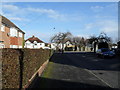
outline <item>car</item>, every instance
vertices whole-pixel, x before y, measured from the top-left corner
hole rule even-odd
[[[100,48],[102,49],[98,49],[96,53],[97,56],[101,56],[102,58],[107,57],[114,57],[115,56],[115,52],[111,50],[108,48]]]
[[[115,52],[116,55],[117,53],[117,48],[111,48],[111,50]]]

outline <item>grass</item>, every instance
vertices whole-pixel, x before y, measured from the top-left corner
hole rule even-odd
[[[52,72],[54,63],[53,62],[49,62],[48,65],[43,73],[42,77],[48,78],[52,77]]]

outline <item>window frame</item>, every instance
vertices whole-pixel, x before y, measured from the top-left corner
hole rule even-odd
[[[21,32],[20,31],[18,36],[22,38],[23,37],[23,33]]]
[[[18,31],[15,27],[11,27],[10,30],[10,36],[13,37],[18,37]]]
[[[5,32],[5,25],[3,23],[1,26],[1,31],[4,32]]]

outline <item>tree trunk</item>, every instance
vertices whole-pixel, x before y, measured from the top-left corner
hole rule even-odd
[[[94,53],[96,53],[96,41],[94,44]]]
[[[62,55],[64,52],[64,44],[62,40]]]

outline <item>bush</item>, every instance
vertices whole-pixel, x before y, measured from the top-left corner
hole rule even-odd
[[[22,81],[22,87],[23,87],[27,84],[28,84],[29,79],[31,78],[33,74],[37,71],[42,64],[50,58],[51,54],[51,50],[35,49],[4,49],[0,50],[2,51],[2,80],[3,78],[2,83],[2,87],[3,89],[8,88],[19,88],[21,84]]]

